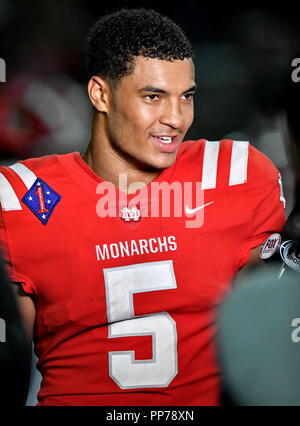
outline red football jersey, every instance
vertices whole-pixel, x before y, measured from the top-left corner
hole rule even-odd
[[[281,231],[285,220],[283,202],[278,171],[266,157],[246,142],[226,140],[215,142],[202,140],[184,142],[172,167],[165,170],[150,184],[139,192],[129,196],[105,182],[90,169],[78,153],[30,159],[0,169],[0,193],[2,209],[0,228],[2,243],[11,279],[22,284],[25,291],[33,295],[37,308],[35,350],[39,359],[38,366],[43,378],[38,398],[40,405],[213,405],[219,402],[219,375],[214,346],[215,310],[239,268],[245,264],[252,248],[261,244],[270,233]]]

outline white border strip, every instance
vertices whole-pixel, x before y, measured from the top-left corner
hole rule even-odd
[[[19,201],[17,196],[11,185],[6,178],[1,172],[0,174],[0,200],[2,207],[3,211],[7,211],[22,210],[22,208]]]
[[[231,159],[230,171],[229,186],[231,186],[245,183],[247,180],[248,153],[249,142],[245,141],[233,141]]]
[[[21,163],[16,163],[10,166],[9,166],[20,178],[28,189],[30,189],[34,183],[37,178],[37,176],[28,168],[23,164]]]
[[[203,161],[202,182],[202,189],[212,189],[216,188],[217,170],[220,142],[218,141],[205,141],[205,148]]]

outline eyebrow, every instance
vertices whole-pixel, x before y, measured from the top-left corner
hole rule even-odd
[[[145,92],[162,93],[167,94],[168,92],[162,89],[152,86],[145,86],[138,90],[141,92]],[[195,85],[194,85],[190,88],[184,91],[182,94],[190,93],[191,92],[195,92],[197,87],[196,83]]]

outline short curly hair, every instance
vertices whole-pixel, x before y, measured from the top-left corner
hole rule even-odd
[[[90,78],[94,75],[98,75],[113,85],[117,84],[123,76],[128,75],[134,70],[134,58],[140,55],[147,57],[170,61],[178,59],[183,60],[186,58],[194,58],[194,53],[191,44],[179,26],[170,19],[153,10],[140,8],[142,9],[122,9],[109,15],[105,15],[96,22],[91,29],[86,41],[85,47],[87,56],[88,78]]]

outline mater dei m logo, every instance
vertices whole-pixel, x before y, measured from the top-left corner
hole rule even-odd
[[[130,208],[128,207],[124,207],[121,211],[121,217],[124,221],[128,222],[133,221],[139,221],[141,217],[141,212],[135,207]]]
[[[4,59],[0,58],[0,83],[2,82],[6,82],[6,61],[5,63]]]

